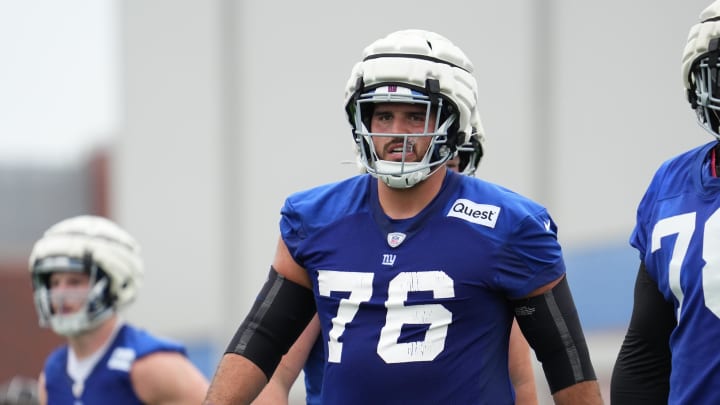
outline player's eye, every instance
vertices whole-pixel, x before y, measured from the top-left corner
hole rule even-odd
[[[425,113],[411,113],[408,120],[414,123],[424,123],[425,121],[426,116]]]

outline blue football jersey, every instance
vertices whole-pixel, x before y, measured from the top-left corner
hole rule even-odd
[[[669,400],[671,404],[707,404],[720,402],[720,351],[717,346],[720,341],[720,242],[720,179],[711,176],[708,155],[717,142],[713,141],[667,161],[658,169],[638,207],[636,225],[629,242],[639,251],[640,258],[645,264],[650,277],[654,279],[666,300],[674,304],[678,323],[670,338],[672,361]]]
[[[304,374],[306,393],[306,405],[320,405],[322,402],[321,393],[325,360],[323,345],[323,340],[318,338],[313,345],[309,353],[303,368]]]
[[[91,405],[95,404],[116,405],[143,404],[133,390],[129,372],[133,362],[138,359],[153,353],[161,351],[171,351],[185,354],[185,349],[180,344],[158,338],[141,329],[126,324],[121,327],[112,343],[93,369],[85,381],[82,393],[77,399],[74,395],[72,388],[73,382],[67,371],[68,352],[69,348],[65,345],[55,350],[48,358],[44,366],[45,384],[48,397],[48,405]]]
[[[322,390],[324,404],[416,404],[463,403],[512,404],[515,396],[508,375],[508,339],[513,316],[507,298],[520,298],[563,275],[565,269],[554,223],[544,208],[526,198],[494,184],[448,171],[439,194],[425,209],[413,218],[397,220],[386,217],[379,204],[376,178],[363,175],[291,195],[283,206],[280,224],[282,237],[294,259],[307,270],[312,281],[321,327],[326,362]]]

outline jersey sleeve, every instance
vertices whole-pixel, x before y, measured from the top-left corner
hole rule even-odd
[[[512,299],[524,297],[534,290],[554,281],[565,273],[565,267],[561,248],[557,239],[557,226],[544,208],[539,211],[525,217],[517,226],[509,236],[506,245],[500,254],[505,256],[498,262],[505,263],[497,277],[497,281],[507,292],[508,297]]]
[[[185,347],[180,343],[173,340],[162,337],[156,336],[143,329],[125,325],[119,335],[118,340],[119,345],[134,349],[136,359],[158,352],[176,352],[185,356],[187,355]]]
[[[636,223],[629,240],[630,245],[638,250],[640,260],[644,262],[648,243],[648,225],[652,218],[650,218],[657,195],[657,191],[661,185],[667,163],[665,163],[659,168],[638,205],[636,216]]]
[[[281,217],[279,225],[282,238],[293,258],[298,264],[302,265],[301,244],[314,233],[336,220],[357,210],[366,198],[370,176],[355,176],[342,182],[331,183],[295,193],[289,196],[281,209]]]
[[[280,229],[281,237],[285,243],[292,257],[297,260],[296,254],[300,243],[306,236],[301,219],[301,216],[295,208],[290,198],[287,198],[281,210]]]

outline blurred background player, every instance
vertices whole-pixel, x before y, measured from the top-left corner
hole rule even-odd
[[[142,283],[143,267],[139,245],[132,236],[109,219],[93,216],[76,216],[62,221],[49,228],[34,245],[29,262],[33,285],[35,303],[41,326],[50,327],[54,332],[67,338],[67,344],[55,350],[47,359],[39,379],[39,396],[41,404],[199,404],[206,393],[208,382],[186,357],[184,347],[177,343],[156,337],[144,330],[125,323],[118,313],[134,300]]]
[[[302,369],[304,372],[305,396],[307,405],[320,405],[323,373],[325,358],[322,340],[317,338],[320,334],[320,326],[317,314],[281,361],[267,385],[253,404],[260,405],[279,405],[288,403],[290,391]],[[509,346],[509,373],[515,392],[517,405],[534,405],[538,403],[536,385],[530,355],[530,348],[516,322],[512,324]],[[446,163],[448,169],[473,177],[484,153],[482,144],[484,137],[476,129],[468,141],[459,147],[455,156]],[[361,172],[366,172],[360,163]],[[356,150],[359,162],[359,150]]]
[[[37,380],[30,378],[20,376],[16,376],[2,384],[0,384],[0,405],[37,405],[39,404]]]
[[[627,333],[616,361],[611,382],[611,402],[615,405],[634,404],[720,404],[720,260],[720,140],[720,1],[715,1],[700,14],[700,22],[690,29],[682,60],[682,76],[690,106],[696,113],[699,124],[713,136],[714,140],[677,156],[663,163],[655,174],[637,209],[637,219],[629,243],[639,251],[640,264],[635,286],[633,311]]]

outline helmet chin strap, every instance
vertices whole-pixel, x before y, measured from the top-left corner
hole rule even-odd
[[[410,188],[418,184],[426,179],[436,172],[440,167],[450,159],[451,155],[447,153],[442,160],[431,166],[426,165],[421,169],[414,171],[411,170],[416,167],[422,167],[420,162],[396,162],[379,160],[375,162],[376,171],[382,173],[392,172],[393,171],[400,172],[402,166],[406,169],[404,173],[396,175],[390,174],[373,174],[391,188],[401,189]]]
[[[410,188],[421,182],[430,175],[430,167],[425,167],[416,171],[412,171],[397,175],[387,174],[377,174],[376,176],[387,185],[392,188],[400,188],[398,189]],[[402,170],[412,169],[419,166],[420,164],[416,162],[398,162],[378,160],[375,164],[376,169],[378,173],[399,172]]]
[[[89,321],[85,313],[75,313],[67,315],[55,315],[50,318],[50,326],[55,333],[67,337],[77,336],[94,329],[100,325],[103,321],[107,319],[112,315],[113,311],[105,311],[91,320]]]

